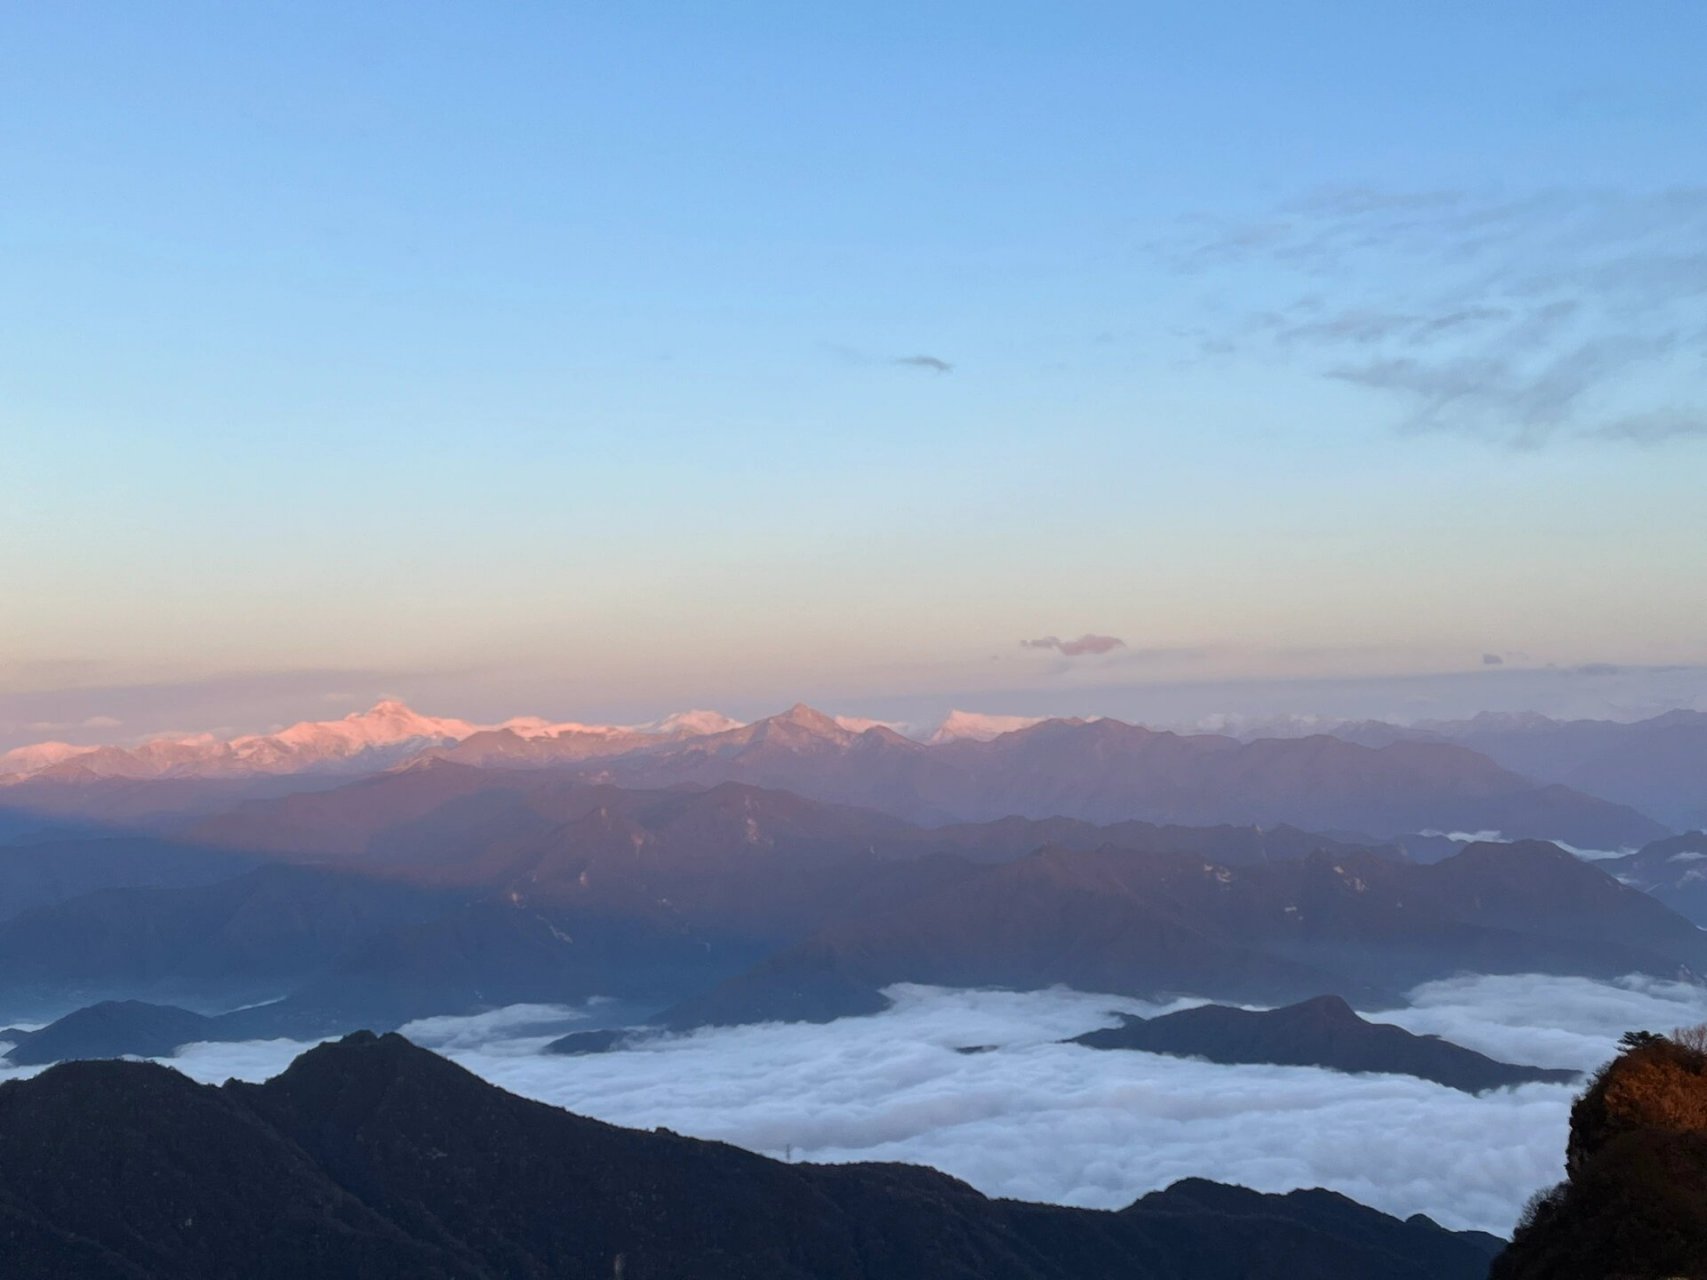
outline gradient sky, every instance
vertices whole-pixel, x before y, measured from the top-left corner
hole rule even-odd
[[[641,718],[688,703],[756,713],[801,697],[873,713],[976,699],[985,710],[1118,710],[1171,688],[1181,714],[1334,702],[1327,689],[1361,681],[1373,715],[1444,679],[1486,704],[1546,702],[1583,667],[1665,668],[1626,700],[1688,704],[1707,695],[1707,362],[1706,9],[1697,3],[1275,4],[317,4],[0,4],[0,745],[98,715],[103,733],[256,726],[399,693],[446,714]],[[1071,658],[1023,639],[1119,636],[1122,647]]]

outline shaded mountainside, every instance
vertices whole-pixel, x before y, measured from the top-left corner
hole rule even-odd
[[[1493,1266],[1490,1280],[1700,1280],[1707,1275],[1707,1052],[1664,1038],[1641,1034],[1639,1042],[1602,1070],[1573,1108],[1564,1183],[1532,1201],[1510,1245]]]
[[[1331,989],[1361,1003],[1389,1002],[1417,983],[1468,970],[1487,973],[1543,972],[1607,978],[1635,971],[1669,977],[1707,972],[1707,935],[1659,903],[1550,844],[1479,844],[1431,866],[1399,864],[1366,854],[1328,855],[1234,869],[1199,860],[1104,850],[1087,853],[1049,850],[1012,864],[972,871],[934,891],[828,927],[730,982],[667,1013],[671,1027],[784,1019],[820,1020],[884,1008],[880,988],[895,982],[1036,988],[1054,984],[1149,997],[1191,995],[1261,1004],[1288,1002]]]
[[[1317,1066],[1347,1072],[1380,1072],[1412,1075],[1471,1093],[1529,1082],[1567,1083],[1578,1079],[1578,1072],[1504,1063],[1435,1037],[1417,1035],[1397,1026],[1366,1021],[1338,996],[1323,996],[1281,1008],[1261,1011],[1207,1005],[1149,1019],[1124,1014],[1122,1026],[1091,1031],[1075,1038],[1073,1042],[1099,1049],[1123,1049],[1204,1058],[1214,1062]]]
[[[455,905],[445,893],[308,868],[271,865],[207,885],[106,889],[29,911],[0,924],[0,990],[13,1010],[65,1005],[67,998],[129,997],[186,999],[198,994],[209,1002],[231,1004],[271,998],[326,970],[385,932],[438,919]]]
[[[1192,1179],[1113,1213],[992,1200],[931,1169],[899,1165],[789,1166],[721,1144],[617,1128],[512,1096],[398,1037],[361,1034],[308,1052],[279,1077],[260,1085],[201,1086],[152,1063],[76,1063],[0,1088],[0,1226],[9,1276],[22,1280],[141,1280],[171,1276],[504,1278],[870,1280],[1144,1280],[1479,1280],[1500,1242],[1482,1234],[1448,1232],[1420,1215],[1402,1222],[1322,1190],[1270,1196]]]

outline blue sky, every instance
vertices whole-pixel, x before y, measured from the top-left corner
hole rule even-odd
[[[691,701],[754,711],[804,695],[852,710],[980,696],[985,705],[1123,704],[1138,689],[1349,680],[1463,674],[1468,680],[1586,664],[1689,667],[1707,660],[1707,187],[1707,98],[1698,85],[1707,11],[1694,4],[981,4],[97,5],[0,5],[0,443],[0,741],[100,710],[104,690],[226,690],[183,724],[128,719],[135,731],[322,713],[328,700],[399,692],[453,713],[641,716]],[[1019,641],[1091,632],[1121,637],[1122,649],[1069,660]]]

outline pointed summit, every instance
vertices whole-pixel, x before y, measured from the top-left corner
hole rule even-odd
[[[839,739],[849,732],[836,722],[834,718],[800,701],[784,712],[769,719],[772,724],[797,728],[821,737]]]

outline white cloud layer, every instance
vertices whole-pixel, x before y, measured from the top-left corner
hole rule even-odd
[[[933,1165],[997,1196],[1115,1208],[1183,1176],[1202,1176],[1272,1191],[1325,1185],[1392,1214],[1426,1213],[1447,1225],[1506,1233],[1531,1192],[1560,1178],[1572,1087],[1533,1085],[1474,1096],[1403,1076],[1344,1076],[1319,1069],[1220,1065],[1140,1053],[1091,1050],[1057,1041],[1111,1021],[1111,1010],[1153,1014],[1162,1009],[1130,999],[1060,990],[1016,993],[902,986],[886,1014],[830,1024],[710,1029],[611,1054],[564,1058],[539,1052],[550,1039],[586,1018],[582,1010],[521,1005],[469,1018],[433,1018],[410,1024],[406,1034],[514,1092],[617,1123],[648,1128],[658,1125],[801,1161],[896,1160]],[[1617,1036],[1631,1028],[1666,1029],[1707,1019],[1707,989],[1632,977],[1615,983],[1532,976],[1463,978],[1417,987],[1410,1006],[1378,1017],[1512,1061],[1591,1069],[1612,1055]],[[171,1064],[200,1080],[262,1079],[281,1071],[305,1045],[284,1041],[188,1046]]]

